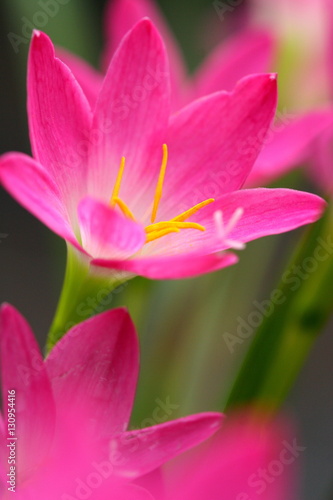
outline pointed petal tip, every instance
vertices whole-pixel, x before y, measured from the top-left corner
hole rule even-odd
[[[141,29],[150,30],[148,31],[153,30],[157,31],[157,30],[152,21],[149,17],[146,16],[141,19],[135,24],[133,29]]]
[[[35,29],[34,29],[32,34],[31,43],[31,51],[40,50],[49,50],[52,56],[55,57],[55,51],[53,43],[50,37],[45,33],[39,30]]]
[[[106,320],[113,320],[115,316],[117,316],[124,321],[128,321],[132,323],[131,317],[129,313],[128,309],[125,305],[114,309],[110,309],[100,314],[103,315]]]
[[[33,29],[32,34],[32,41],[46,42],[47,41],[51,42],[51,40],[49,36],[44,32],[37,29]]]
[[[272,84],[275,86],[277,83],[277,77],[278,77],[277,73],[256,73],[243,77],[240,81],[239,79],[238,85],[242,84],[242,82],[246,82],[253,81],[261,82],[263,85],[268,84]]]
[[[133,35],[138,37],[141,36],[152,36],[162,41],[162,42],[164,46],[164,42],[159,31],[153,22],[149,17],[143,17],[143,18],[139,20],[127,34],[128,35]]]
[[[6,318],[11,315],[17,313],[16,309],[10,304],[6,302],[2,302],[0,306],[0,315],[1,319]]]

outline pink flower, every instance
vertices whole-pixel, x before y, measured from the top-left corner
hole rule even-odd
[[[216,413],[206,413],[188,417],[143,429],[126,431],[134,398],[138,372],[138,342],[134,326],[127,312],[120,308],[94,317],[73,328],[57,345],[44,362],[33,335],[23,317],[12,306],[4,305],[0,313],[0,351],[2,390],[4,403],[0,429],[1,449],[0,466],[1,482],[0,486],[1,498],[12,498],[13,492],[8,490],[8,443],[14,443],[12,457],[15,463],[16,498],[20,500],[69,500],[75,498],[141,500],[152,498],[131,481],[148,473],[170,459],[211,436],[220,427],[221,415]],[[13,411],[16,427],[10,426],[11,435],[7,433],[8,422],[7,409]],[[170,410],[161,408],[156,409],[159,421],[169,418]]]
[[[304,448],[285,423],[269,423],[263,424],[258,418],[251,421],[248,415],[244,414],[239,418],[232,417],[226,421],[224,428],[203,444],[174,460],[168,465],[140,480],[139,484],[143,486],[153,494],[155,500],[222,500],[278,500],[290,498],[296,499],[295,488],[299,458]]]
[[[140,275],[154,279],[183,278],[216,270],[236,262],[235,254],[220,252],[230,248],[242,248],[246,242],[266,235],[284,232],[314,221],[321,215],[325,205],[323,200],[311,194],[283,189],[241,190],[260,151],[274,114],[276,103],[276,79],[274,75],[255,75],[241,80],[232,93],[218,92],[195,101],[170,118],[169,97],[169,76],[165,49],[158,33],[149,20],[143,20],[136,25],[123,40],[111,63],[93,112],[72,73],[54,54],[52,43],[44,33],[36,32],[33,37],[29,62],[28,91],[28,110],[31,140],[34,159],[19,153],[9,153],[0,160],[0,179],[5,188],[26,208],[79,251],[81,255],[96,271],[107,268],[116,269],[127,276]]]

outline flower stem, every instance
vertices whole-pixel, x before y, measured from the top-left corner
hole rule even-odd
[[[67,261],[64,282],[56,312],[47,338],[46,349],[47,353],[51,350],[54,345],[65,335],[67,331],[75,325],[94,315],[102,312],[110,308],[113,300],[113,294],[120,291],[119,286],[123,284],[122,288],[128,283],[124,283],[129,279],[128,275],[125,276],[116,271],[108,270],[104,271],[91,265],[88,259],[79,254],[75,249],[68,245]]]

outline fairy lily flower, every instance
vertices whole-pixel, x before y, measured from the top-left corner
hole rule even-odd
[[[127,312],[122,309],[115,309],[94,317],[71,329],[44,361],[32,332],[23,317],[11,306],[3,305],[0,314],[0,359],[3,402],[0,433],[0,490],[2,499],[17,498],[21,500],[70,500],[89,497],[93,500],[150,500],[151,496],[138,486],[132,484],[133,480],[145,475],[177,455],[207,439],[220,427],[222,416],[217,413],[205,413],[187,417],[146,428],[126,431],[132,408],[138,374],[138,341],[134,326]],[[156,408],[156,421],[166,421],[172,412],[167,405]],[[8,463],[8,444],[12,444],[12,464]],[[14,425],[7,428],[7,410]]]
[[[232,499],[239,500],[280,500],[286,498],[296,498],[295,491],[298,463],[297,459],[304,449],[290,431],[289,426],[282,422],[265,424],[258,419],[251,423],[247,414],[235,417],[230,417],[230,421],[226,421],[224,428],[203,444],[172,461],[168,466],[155,471],[138,482],[151,492],[155,500],[228,500]]]
[[[95,295],[101,288],[101,281],[113,280],[116,272],[120,281],[138,275],[153,279],[185,278],[213,271],[235,263],[238,257],[226,251],[230,240],[241,244],[266,235],[284,232],[314,221],[321,215],[326,202],[311,194],[289,190],[241,190],[259,153],[274,115],[276,103],[276,75],[255,75],[241,80],[233,92],[218,92],[195,101],[170,118],[170,95],[168,67],[165,50],[160,36],[149,20],[143,20],[136,25],[123,40],[111,63],[93,113],[79,85],[66,65],[55,57],[52,43],[44,33],[35,32],[31,46],[28,75],[28,110],[30,134],[34,159],[19,153],[5,154],[0,161],[0,182],[19,202],[55,232],[65,239],[72,249],[65,284],[66,290],[59,310],[62,316],[56,327],[59,331],[70,321],[82,321],[82,315],[77,309],[89,294],[88,281]],[[223,238],[214,213],[222,210],[224,227]],[[228,223],[240,210],[241,214],[233,225]]]

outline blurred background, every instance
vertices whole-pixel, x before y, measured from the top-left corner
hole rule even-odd
[[[191,280],[164,282],[151,282],[138,278],[130,282],[113,300],[113,305],[127,305],[141,334],[142,367],[133,425],[138,426],[153,413],[157,400],[165,401],[167,397],[176,408],[170,418],[198,411],[221,410],[231,382],[252,339],[247,339],[231,353],[223,337],[224,333],[235,333],[239,318],[245,318],[253,308],[253,301],[266,299],[275,287],[293,249],[303,232],[299,232],[268,238],[251,243],[241,255],[240,264],[234,268]],[[66,257],[65,243],[57,237],[1,190],[0,255],[1,282],[0,291],[1,301],[10,302],[28,319],[42,347],[54,314],[63,279]],[[299,444],[307,448],[303,454],[302,500],[333,499],[333,413],[332,380],[333,328],[332,321],[316,344],[286,404],[286,411],[293,416],[299,428]],[[37,12],[42,11],[38,0],[3,0],[0,4],[0,75],[0,153],[15,150],[30,154],[26,112],[26,65],[29,43],[28,36]],[[181,46],[189,71],[193,71],[211,49],[224,38],[243,28],[252,16],[259,18],[264,2],[223,2],[230,7],[221,11],[222,2],[210,2],[202,0],[158,0],[159,5]],[[82,57],[98,69],[103,46],[103,14],[106,2],[102,0],[69,0],[61,3],[57,15],[49,17],[45,26],[35,25],[50,35],[54,43]],[[277,185],[315,190],[299,173],[293,173]],[[295,43],[299,44],[298,36],[304,35],[306,24],[294,30]],[[15,47],[9,33],[21,37]],[[293,112],[291,101],[286,98],[288,111]],[[285,82],[280,74],[281,87],[286,94]]]

